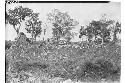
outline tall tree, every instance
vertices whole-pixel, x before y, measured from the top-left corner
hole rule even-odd
[[[38,15],[40,14],[38,13],[33,13],[30,18],[26,23],[26,28],[24,29],[26,29],[28,33],[30,33],[33,39],[35,39],[36,42],[36,37],[40,35],[42,31],[42,26],[41,28],[42,21],[39,21]]]
[[[64,13],[59,11],[60,10],[55,9],[53,12],[48,14],[48,19],[52,24],[54,28],[52,29],[53,31],[53,38],[58,41],[62,38],[66,39],[67,42],[69,42],[73,36],[73,32],[72,34],[71,31],[73,28],[76,28],[74,27],[79,24],[78,23],[75,19],[73,19],[69,16],[67,12]]]
[[[6,23],[8,23],[12,25],[18,35],[20,28],[22,20],[23,21],[24,21],[26,16],[30,16],[33,12],[32,10],[28,8],[24,8],[21,6],[17,7],[15,7],[15,9],[11,10],[13,9],[9,9],[7,14],[7,11],[6,14]]]
[[[80,33],[79,38],[80,36],[80,38],[84,35],[88,37],[88,41],[91,42],[93,38],[95,42],[100,42],[101,44],[109,42],[111,37],[110,38],[111,34],[111,28],[110,30],[109,25],[112,25],[113,24],[113,20],[108,20],[104,19],[106,20],[102,20],[96,21],[94,20],[89,23],[89,26],[88,24],[86,28],[82,27],[81,26]]]

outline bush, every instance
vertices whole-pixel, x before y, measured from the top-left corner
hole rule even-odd
[[[92,62],[90,61],[86,61],[86,62],[81,65],[80,64],[80,68],[81,69],[77,70],[77,79],[84,80],[88,79],[88,80],[92,79],[90,80],[98,80],[99,79],[100,67]]]
[[[90,61],[87,61],[80,65],[79,69],[77,71],[76,76],[77,74],[77,79],[82,80],[82,81],[87,79],[87,80],[91,81],[90,80],[94,81],[104,79],[116,80],[119,79],[120,75],[120,67],[115,67],[115,65],[109,60],[103,59],[99,59],[94,62]]]

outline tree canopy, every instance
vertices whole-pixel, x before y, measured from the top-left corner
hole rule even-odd
[[[113,42],[115,37],[115,39],[117,39],[116,36],[117,33],[120,32],[120,23],[118,22],[116,22],[112,20],[106,20],[108,19],[102,20],[102,19],[98,21],[94,20],[89,23],[90,24],[85,26],[87,27],[81,26],[81,28],[79,32],[80,33],[79,38],[80,38],[84,35],[88,37],[88,41],[90,42],[93,41],[97,43],[104,44],[102,43],[107,43],[111,41],[112,34],[113,32]]]
[[[48,14],[48,19],[52,24],[54,28],[52,29],[53,31],[53,38],[58,41],[59,41],[61,37],[62,38],[66,39],[67,42],[69,42],[73,36],[73,32],[72,34],[71,31],[74,27],[75,28],[76,25],[78,25],[78,22],[74,19],[71,18],[70,15],[69,16],[67,12],[64,13],[59,11],[60,10],[55,9],[53,12]]]
[[[6,11],[6,23],[8,23],[12,25],[13,25],[14,29],[15,29],[17,34],[19,33],[20,26],[21,26],[21,22],[24,21],[26,16],[30,16],[33,12],[32,10],[28,8],[24,8],[21,6],[17,7],[14,8],[16,9],[9,9],[7,13]],[[18,26],[19,24],[19,27],[16,26]]]
[[[32,37],[32,38],[36,40],[36,37],[40,35],[42,31],[42,26],[41,28],[42,21],[39,21],[38,15],[40,14],[38,13],[33,13],[30,18],[26,23],[26,28],[25,28],[28,34],[29,33],[30,33]]]

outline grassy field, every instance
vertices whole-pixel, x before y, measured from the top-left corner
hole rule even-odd
[[[82,42],[77,42],[66,45],[58,45],[47,43],[38,42],[31,44],[30,44],[26,42],[18,42],[16,40],[8,50],[6,50],[6,83],[63,83],[70,83],[66,81],[71,79],[71,83],[94,83],[92,82],[99,83],[111,83],[111,82],[115,83],[119,83],[121,66],[120,64],[121,62],[121,46],[111,43],[104,45],[99,45],[97,46],[92,43]],[[105,81],[101,81],[102,79],[107,80]],[[75,81],[79,81],[80,82],[75,82]]]

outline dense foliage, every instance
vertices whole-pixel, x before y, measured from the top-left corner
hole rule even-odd
[[[79,24],[76,20],[71,18],[68,14],[69,13],[63,13],[56,9],[52,12],[48,14],[48,19],[52,25],[52,30],[53,34],[52,38],[48,38],[47,40],[36,41],[36,38],[36,37],[40,36],[42,31],[42,26],[41,28],[42,23],[39,19],[39,13],[34,13],[31,9],[27,8],[22,8],[24,7],[20,6],[18,7],[17,7],[13,10],[9,10],[8,14],[6,11],[6,22],[10,23],[14,28],[17,32],[18,36],[15,41],[5,41],[6,71],[6,82],[9,83],[58,83],[56,82],[51,82],[56,78],[60,78],[64,80],[69,79],[73,80],[74,81],[95,81],[95,82],[103,80],[118,81],[120,80],[121,60],[121,48],[120,44],[116,44],[121,40],[116,35],[121,33],[121,26],[120,22],[116,22],[112,20],[103,19],[101,20],[94,20],[89,23],[90,24],[85,27],[86,26],[81,26],[81,28],[79,32],[80,33],[79,37],[86,36],[88,39],[88,41],[74,42],[69,41],[74,37],[75,33],[71,31]],[[20,25],[16,30],[16,27],[18,24],[21,25],[21,22],[24,21],[26,16],[28,16],[28,20],[26,20],[25,26],[26,32],[31,34],[32,38],[31,39],[26,36],[23,32],[19,32]],[[44,36],[46,31],[44,29]],[[34,42],[32,42],[34,38],[35,40]],[[63,39],[65,40],[61,40],[61,38]]]
[[[58,41],[57,42],[62,38],[63,38],[68,42],[71,40],[74,35],[71,31],[74,27],[75,28],[76,25],[78,25],[78,22],[74,19],[71,18],[70,15],[69,16],[67,12],[64,13],[59,11],[60,10],[55,9],[53,12],[48,14],[48,20],[53,24],[51,25],[55,28],[52,28],[53,32],[53,36],[54,40]]]
[[[10,23],[8,24],[12,25],[18,35],[20,29],[21,23],[21,22],[25,20],[25,17],[29,16],[34,12],[32,10],[28,8],[24,8],[21,6],[17,7],[16,8],[12,10],[13,9],[9,9],[7,13],[6,11],[6,23]]]
[[[41,45],[40,42],[35,44],[31,44],[27,42],[21,42],[23,43],[15,42],[15,45],[11,45],[13,46],[8,50],[6,52],[6,61],[8,67],[6,67],[8,71],[10,76],[15,76],[12,78],[20,78],[20,80],[24,81],[32,76],[36,76],[38,77],[42,75],[43,76],[45,76],[44,80],[48,80],[47,78],[51,79],[57,77],[63,78],[64,79],[68,79],[85,81],[89,80],[90,81],[95,81],[103,79],[115,81],[120,79],[120,60],[121,58],[120,49],[121,51],[120,46],[113,44],[115,43],[110,43],[110,44],[105,46],[103,45],[97,46],[91,43],[84,42],[80,43],[72,43],[68,45],[65,45],[55,46],[52,44],[47,43],[42,46],[39,45]],[[24,77],[22,78],[27,78],[25,79],[21,79],[20,75]]]
[[[39,22],[38,14],[40,13],[33,13],[30,17],[30,18],[26,23],[26,28],[25,28],[28,34],[29,33],[30,33],[32,37],[32,38],[36,40],[36,37],[40,35],[42,31],[42,27],[41,26],[42,22],[40,20]]]
[[[121,33],[121,24],[118,22],[116,22],[112,20],[104,19],[106,20],[100,20],[98,21],[94,20],[89,23],[90,24],[85,26],[87,27],[81,26],[81,28],[79,32],[80,33],[79,37],[80,39],[83,35],[87,36],[89,42],[94,41],[96,45],[97,44],[102,44],[112,42],[116,43],[117,41],[118,43],[119,38],[118,40],[117,34],[120,33]]]

